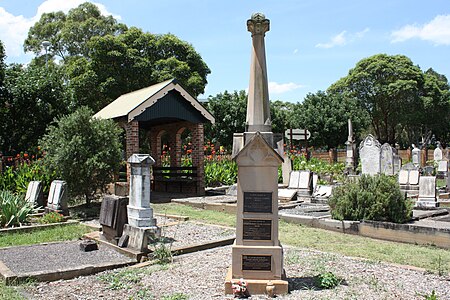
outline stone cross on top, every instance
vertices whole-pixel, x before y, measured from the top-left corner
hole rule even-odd
[[[247,125],[246,132],[272,132],[271,124],[268,85],[265,51],[265,45],[264,41],[265,33],[269,30],[270,21],[266,19],[264,14],[260,13],[254,13],[248,21],[247,19],[247,29],[252,35],[252,49],[250,73],[250,79],[248,97],[246,123]]]

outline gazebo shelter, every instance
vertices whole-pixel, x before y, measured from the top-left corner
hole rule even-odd
[[[205,190],[204,181],[204,123],[208,122],[215,123],[214,117],[174,79],[171,79],[121,96],[93,116],[97,118],[114,119],[125,131],[126,159],[134,153],[140,153],[140,130],[148,134],[144,137],[149,141],[150,155],[156,160],[153,169],[153,178],[159,168],[161,181],[154,180],[153,189],[157,191],[180,192],[192,194],[203,195]],[[184,149],[192,159],[192,168],[182,168],[182,154]],[[180,176],[179,172],[185,174],[191,172],[192,176]],[[127,166],[127,180],[129,183],[130,170]],[[183,138],[186,138],[188,132],[191,136],[183,142]],[[166,166],[170,162],[170,170]],[[160,167],[166,167],[161,171]]]

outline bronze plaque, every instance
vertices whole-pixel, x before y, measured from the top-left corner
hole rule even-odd
[[[272,213],[272,192],[244,192],[244,209],[243,207],[244,212],[253,213]]]
[[[272,256],[268,255],[269,256],[263,255],[243,255],[242,258],[242,269],[244,270],[261,271],[271,271],[271,260]]]
[[[272,220],[250,219],[243,219],[243,240],[272,240],[271,232],[272,234]]]

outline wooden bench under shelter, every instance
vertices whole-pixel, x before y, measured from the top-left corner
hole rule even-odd
[[[168,192],[168,185],[177,185],[179,188],[178,192],[182,193],[184,192],[183,188],[186,188],[186,186],[193,185],[195,186],[195,192],[197,195],[197,181],[199,180],[197,172],[197,167],[153,167],[153,184],[158,183],[163,183],[165,187],[163,191]]]
[[[205,195],[204,178],[204,131],[203,124],[209,122],[214,123],[215,119],[202,104],[180,85],[176,79],[172,79],[128,93],[121,96],[94,115],[95,118],[112,119],[125,129],[126,149],[125,160],[133,154],[141,152],[139,142],[144,138],[146,153],[150,154],[155,161],[153,168],[153,176],[152,187],[154,191],[169,192],[181,192],[187,194]],[[186,158],[186,139],[189,139],[189,158],[192,163],[192,167],[183,167],[183,162]],[[127,170],[127,182],[129,182],[130,170],[128,165]]]

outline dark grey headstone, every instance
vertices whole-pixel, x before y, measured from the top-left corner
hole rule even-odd
[[[88,252],[96,250],[98,250],[98,246],[96,242],[92,240],[85,240],[80,243],[80,250],[84,252]]]
[[[123,248],[127,247],[128,246],[129,236],[127,235],[122,235],[119,240],[118,243],[118,247]]]

